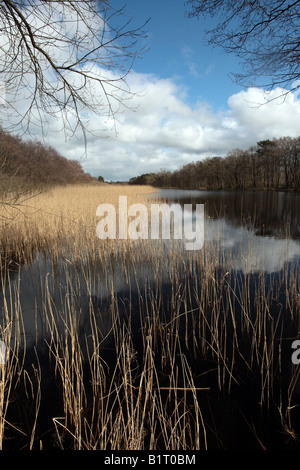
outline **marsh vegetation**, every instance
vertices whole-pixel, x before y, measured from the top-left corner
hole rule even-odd
[[[299,418],[299,366],[291,361],[292,342],[298,338],[300,308],[299,247],[299,199],[297,195],[283,194],[283,205],[291,210],[285,221],[273,219],[267,226],[254,208],[263,209],[253,198],[268,196],[255,194],[247,199],[238,194],[199,192],[160,192],[148,186],[121,186],[89,184],[78,184],[53,188],[22,203],[22,207],[9,207],[1,219],[1,250],[0,337],[7,347],[6,363],[1,365],[0,410],[0,444],[2,449],[42,449],[189,450],[255,448],[298,448]],[[181,240],[99,240],[96,235],[96,207],[105,202],[117,205],[119,195],[127,195],[129,204],[140,202],[150,204],[151,200],[205,202],[205,245],[201,250],[187,252]],[[272,199],[276,215],[280,205]],[[265,217],[271,215],[266,206]]]

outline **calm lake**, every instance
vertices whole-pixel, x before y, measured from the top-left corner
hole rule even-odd
[[[149,196],[173,204],[192,204],[194,209],[199,204],[204,204],[205,230],[205,245],[202,250],[211,246],[217,261],[227,270],[233,270],[242,274],[262,272],[267,274],[276,273],[288,267],[289,263],[297,265],[300,259],[300,194],[281,192],[228,192],[177,190],[165,189]],[[45,338],[45,321],[38,313],[43,302],[45,286],[50,290],[57,309],[65,302],[65,293],[74,277],[85,277],[84,267],[73,266],[70,260],[60,259],[53,272],[53,265],[47,257],[38,255],[32,265],[26,266],[21,270],[21,276],[16,277],[12,282],[20,285],[20,302],[24,316],[24,323],[27,334],[26,343],[29,349],[38,338]],[[112,269],[105,270],[105,275],[92,282],[91,291],[95,302],[100,304],[107,302],[111,295],[112,284],[114,294],[121,296],[128,292],[128,285],[134,293],[138,284],[155,283],[156,273],[152,266],[147,266],[146,262],[140,263],[127,273],[129,278],[125,277],[121,264],[117,262]],[[83,311],[88,303],[87,292],[73,292],[79,300]],[[161,275],[166,281],[166,289],[168,285],[168,266],[163,266]],[[70,279],[66,279],[66,268]],[[85,282],[78,282],[81,287]],[[184,256],[184,245],[181,250]]]
[[[223,351],[231,349],[229,363],[233,365],[236,359],[232,358],[232,339],[240,327],[244,338],[243,324],[232,323],[230,312],[235,311],[238,317],[249,305],[249,312],[258,308],[259,313],[254,313],[252,328],[256,330],[257,318],[266,312],[269,324],[263,326],[264,332],[277,341],[276,337],[278,329],[280,342],[284,331],[290,340],[282,345],[287,348],[280,360],[290,368],[291,338],[297,335],[298,323],[285,325],[284,314],[292,278],[293,296],[300,293],[300,194],[284,192],[230,192],[171,190],[166,189],[150,195],[155,199],[178,204],[204,204],[205,244],[199,253],[192,253],[195,258],[202,257],[205,266],[208,251],[210,265],[215,258],[216,274],[213,282],[221,284],[220,290],[214,289],[208,284],[210,291],[201,285],[203,274],[190,266],[190,253],[185,253],[184,246],[179,247],[178,256],[156,264],[152,251],[150,264],[146,256],[133,264],[124,266],[121,255],[106,263],[97,265],[87,273],[84,262],[79,264],[63,257],[55,262],[44,255],[37,254],[32,264],[21,267],[20,272],[11,272],[11,280],[4,285],[0,297],[0,313],[4,308],[5,301],[13,317],[22,311],[22,348],[28,352],[24,363],[31,365],[38,350],[40,366],[46,371],[43,386],[47,398],[40,404],[40,433],[48,433],[53,415],[61,413],[63,408],[56,394],[55,378],[48,363],[49,357],[48,347],[54,342],[53,323],[56,336],[67,334],[74,323],[83,347],[88,351],[93,342],[94,327],[99,330],[103,339],[101,343],[103,358],[108,364],[113,356],[109,333],[112,327],[112,320],[115,310],[125,322],[130,318],[134,341],[134,347],[143,360],[143,346],[141,336],[134,333],[140,331],[151,322],[151,309],[156,308],[159,316],[163,318],[162,325],[168,325],[176,307],[176,315],[187,323],[177,325],[184,338],[181,350],[192,360],[195,376],[199,378],[205,375],[208,385],[213,388],[214,378],[210,378],[215,353],[205,348],[202,332],[207,328],[205,316],[191,318],[194,326],[199,320],[199,337],[193,346],[187,332],[192,331],[186,312],[195,312],[199,306],[199,297],[206,296],[207,315],[215,315],[220,325],[220,337],[226,329],[225,341],[221,340]],[[241,440],[244,446],[254,447],[257,443],[247,425],[242,432],[239,423],[233,437],[227,437],[228,422],[220,420],[220,432],[223,442],[232,447]],[[254,380],[249,382],[254,391],[244,408],[248,419],[256,414],[257,401]],[[243,378],[244,393],[237,391],[237,399],[244,401],[249,385]],[[245,351],[253,349],[251,333],[245,340]],[[212,418],[215,423],[222,417],[222,404],[218,399],[219,415]],[[220,445],[219,439],[212,435],[212,448]],[[300,395],[300,384],[298,379],[295,386],[296,397]],[[204,407],[211,411],[210,394]],[[205,341],[213,343],[211,329]],[[278,439],[271,436],[267,432],[272,446]],[[265,307],[263,296],[270,297],[269,304]],[[95,314],[95,324],[91,322],[91,308]],[[72,318],[66,318],[65,311],[72,312]],[[14,434],[11,442],[18,448]],[[224,369],[224,383],[229,380]],[[267,346],[262,345],[262,358]],[[226,320],[222,319],[222,312],[226,312]],[[246,371],[241,373],[246,377],[250,359]],[[168,373],[164,371],[161,377],[167,377]],[[210,299],[210,292],[214,293],[214,299]],[[163,249],[168,250],[168,241]],[[199,358],[202,353],[205,360]]]
[[[205,204],[205,223],[206,227],[205,236],[207,243],[218,242],[219,248],[223,254],[230,252],[234,258],[233,268],[244,272],[257,271],[261,270],[269,273],[278,271],[284,267],[285,263],[299,259],[300,255],[300,194],[281,192],[252,192],[200,191],[164,189],[157,194],[157,198],[163,197],[171,203],[190,204]],[[251,244],[251,257],[249,258],[249,244]]]

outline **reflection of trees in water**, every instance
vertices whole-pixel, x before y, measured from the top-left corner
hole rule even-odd
[[[242,225],[252,228],[260,235],[273,236],[284,238],[287,234],[293,239],[300,240],[300,223],[299,219],[300,209],[300,195],[291,193],[277,192],[203,192],[203,197],[200,191],[197,197],[194,192],[190,197],[184,192],[184,198],[181,197],[180,192],[173,191],[169,193],[172,201],[182,204],[192,204],[194,208],[198,204],[205,204],[205,214],[211,218],[215,219],[225,217],[227,222],[231,225],[235,227]],[[168,191],[162,193],[168,198]]]

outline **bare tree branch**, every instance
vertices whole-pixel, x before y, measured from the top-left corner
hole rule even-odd
[[[227,0],[188,0],[186,3],[189,8],[187,17],[210,17],[215,18],[216,26],[206,32],[208,44],[221,48],[227,53],[231,53],[242,59],[244,73],[233,73],[232,75],[236,82],[244,86],[259,86],[269,90],[277,86],[293,91],[299,88],[300,70],[300,0],[257,0],[249,1],[241,0],[234,2]]]
[[[31,126],[40,126],[46,130],[46,118],[56,122],[61,118],[63,123],[63,129],[67,135],[73,135],[78,127],[86,134],[86,117],[90,112],[100,116],[113,117],[132,95],[127,83],[127,77],[136,59],[144,50],[140,43],[146,36],[143,27],[132,27],[133,19],[126,14],[125,7],[118,10],[113,8],[107,0],[70,1],[36,0],[19,1],[3,0],[0,4],[0,80],[4,83],[6,91],[5,124],[9,122],[14,129],[18,127],[28,132]]]

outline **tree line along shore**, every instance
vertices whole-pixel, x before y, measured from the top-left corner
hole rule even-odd
[[[246,150],[237,148],[229,152],[225,157],[215,156],[186,164],[174,171],[162,170],[157,173],[146,173],[130,179],[129,183],[135,185],[147,184],[157,187],[188,189],[225,190],[250,190],[255,189],[300,191],[300,138],[283,137],[283,138],[263,140]]]

